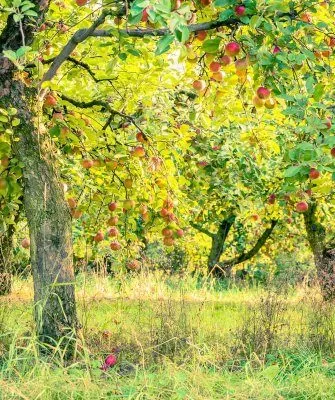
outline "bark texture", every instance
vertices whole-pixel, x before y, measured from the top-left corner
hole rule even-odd
[[[37,87],[27,87],[24,82],[15,77],[15,67],[0,53],[0,107],[6,108],[13,107],[17,110],[17,115],[20,120],[20,125],[14,128],[12,147],[14,154],[23,164],[24,205],[30,233],[31,250],[31,260],[34,282],[35,315],[36,319],[38,336],[46,349],[60,341],[67,350],[65,354],[71,357],[73,348],[77,321],[74,288],[74,273],[73,268],[71,216],[64,198],[63,189],[56,173],[52,145],[43,135],[39,134],[36,112],[37,96]],[[18,28],[10,16],[6,27],[0,36],[0,51],[8,48],[15,50],[22,45],[22,38],[18,33]],[[31,21],[24,21],[23,25],[26,46],[32,43],[34,28]],[[48,2],[44,1],[34,1],[39,10],[39,23],[43,18]]]
[[[12,282],[11,259],[12,253],[13,237],[15,230],[15,225],[9,225],[8,230],[4,231],[0,239],[0,296],[6,295],[11,292]]]
[[[316,203],[313,203],[309,208],[307,212],[304,213],[304,219],[308,241],[314,257],[315,267],[316,267],[318,279],[324,300],[328,301],[335,299],[335,250],[334,246],[328,246],[326,243],[326,230],[318,220],[316,213],[317,209]]]

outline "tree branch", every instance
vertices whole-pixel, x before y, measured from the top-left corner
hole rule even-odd
[[[202,233],[203,233],[212,238],[214,238],[215,234],[204,228],[202,226],[192,222],[189,222],[190,226],[191,226],[195,229]]]
[[[229,266],[233,266],[241,263],[250,259],[256,255],[266,242],[268,238],[269,238],[278,222],[278,220],[272,220],[271,222],[271,226],[265,230],[261,236],[260,236],[255,244],[252,248],[252,249],[245,253],[243,253],[237,257],[236,258],[225,261],[219,264],[226,267]]]
[[[95,106],[100,106],[101,108],[105,108],[111,115],[108,120],[108,124],[106,123],[103,128],[103,130],[107,129],[107,127],[110,123],[113,116],[117,115],[129,121],[136,127],[140,130],[142,131],[140,127],[137,124],[135,119],[137,115],[128,115],[112,108],[108,102],[103,100],[96,99],[88,102],[84,102],[73,99],[64,94],[58,94],[58,98],[59,97],[63,100],[68,102],[72,104],[76,107],[85,109],[94,107]]]
[[[86,29],[81,29],[76,32],[65,46],[58,56],[56,56],[49,69],[44,75],[41,81],[41,84],[46,81],[50,81],[56,74],[58,70],[63,63],[80,43],[84,42],[87,38],[91,36],[98,26],[100,26],[106,19],[107,15],[111,14],[111,11],[104,10],[94,23],[92,24],[90,28]]]

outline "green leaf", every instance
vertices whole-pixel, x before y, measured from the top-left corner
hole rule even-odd
[[[285,170],[284,173],[284,177],[291,178],[289,177],[293,177],[301,172],[302,168],[302,166],[291,166]]]
[[[24,15],[20,14],[14,14],[13,17],[14,21],[17,22],[18,22],[24,18]]]
[[[189,39],[190,33],[188,27],[184,25],[183,25],[176,27],[175,33],[176,37],[179,42],[184,43]]]
[[[36,17],[39,15],[33,10],[29,10],[25,12],[25,15],[28,16]]]
[[[60,129],[59,125],[56,125],[52,127],[49,131],[51,137],[58,137],[60,134]]]
[[[174,36],[172,35],[167,35],[163,37],[157,42],[157,45],[155,53],[156,55],[160,55],[169,50],[170,48],[171,43],[174,41]]]
[[[234,15],[234,14],[233,10],[229,9],[227,10],[226,10],[220,13],[219,17],[219,21],[225,21],[230,18],[230,17]]]
[[[256,28],[260,26],[263,21],[263,18],[261,16],[255,15],[253,16],[252,16],[250,20],[249,25],[252,28]]]
[[[16,52],[17,58],[21,58],[22,57],[28,52],[31,50],[31,47],[27,46],[21,46]]]
[[[202,46],[202,50],[207,53],[215,53],[218,51],[221,40],[221,39],[222,38],[218,37],[214,39],[209,39],[205,41],[204,42]]]
[[[30,3],[23,5],[21,8],[21,12],[24,13],[28,10],[35,7],[36,6],[32,3]]]
[[[217,7],[222,7],[231,6],[235,4],[235,0],[217,0],[214,2],[214,6]]]
[[[14,118],[11,123],[12,126],[15,127],[19,125],[20,125],[20,119],[18,118]]]
[[[317,101],[319,101],[323,95],[324,93],[324,85],[322,83],[318,83],[315,87],[313,95],[313,98]]]

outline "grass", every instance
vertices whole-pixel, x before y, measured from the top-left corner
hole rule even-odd
[[[70,365],[38,356],[33,331],[32,308],[32,281],[16,279],[12,295],[0,299],[0,399],[147,399],[313,399],[333,399],[335,395],[335,329],[333,308],[322,304],[315,288],[292,288],[284,295],[272,288],[238,286],[233,284],[221,289],[215,281],[200,282],[192,276],[167,277],[158,272],[127,277],[121,275],[111,279],[91,275],[78,277],[77,286],[78,310],[82,324],[81,341],[75,362]],[[120,358],[115,368],[103,373],[99,368],[104,358],[116,345],[121,348]]]

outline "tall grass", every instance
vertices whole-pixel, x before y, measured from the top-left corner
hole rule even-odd
[[[32,315],[32,286],[30,280],[15,279],[13,294],[0,299],[0,399],[207,399],[333,399],[335,395],[334,383],[335,369],[335,321],[333,307],[323,304],[316,289],[300,287],[285,296],[273,288],[255,287],[231,283],[224,288],[214,280],[191,276],[165,275],[161,272],[142,273],[129,276],[119,275],[112,278],[95,275],[78,275],[77,295],[82,326],[75,360],[71,363],[62,362],[61,357],[48,358],[39,356]],[[117,365],[104,374],[99,368],[104,358],[115,346],[121,349]]]

